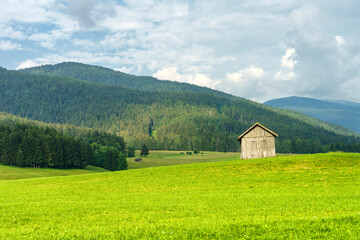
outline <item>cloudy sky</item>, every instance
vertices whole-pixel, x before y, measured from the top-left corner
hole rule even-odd
[[[315,1],[299,0],[213,0],[206,1],[194,0],[62,0],[0,0],[0,66],[10,69],[24,68],[44,64],[53,64],[65,61],[73,61],[102,66],[137,75],[151,75],[157,78],[190,83],[208,87],[257,101],[262,102],[269,99],[294,95],[312,97],[320,99],[339,99],[360,102],[360,0],[319,0]]]

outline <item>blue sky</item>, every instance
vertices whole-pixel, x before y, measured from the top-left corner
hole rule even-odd
[[[73,61],[102,66],[137,75],[149,75],[162,79],[184,82],[205,86],[250,99],[261,102],[269,99],[294,95],[326,99],[339,99],[360,102],[360,25],[360,2],[355,0],[334,1],[278,0],[229,0],[191,1],[169,0],[165,1],[147,0],[128,1],[100,0],[1,0],[0,19],[0,66],[10,69],[16,69],[45,64],[54,64],[65,61]]]

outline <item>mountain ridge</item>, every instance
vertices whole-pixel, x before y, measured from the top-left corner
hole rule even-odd
[[[328,101],[302,97],[292,96],[293,97],[282,98],[270,100],[265,102],[264,104],[274,107],[278,108],[294,110],[315,118],[342,126],[346,127],[360,134],[360,104],[351,102],[337,101]]]

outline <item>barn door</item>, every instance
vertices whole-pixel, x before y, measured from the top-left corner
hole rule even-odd
[[[252,158],[256,158],[257,156],[257,141],[251,141],[251,149],[250,147],[251,152],[251,156]]]

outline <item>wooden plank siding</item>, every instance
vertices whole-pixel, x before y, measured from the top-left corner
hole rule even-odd
[[[241,155],[240,155],[242,159],[250,159],[257,158],[272,157],[276,156],[275,143],[275,137],[277,137],[277,134],[266,128],[260,124],[256,123],[250,128],[241,135],[238,139],[241,143]]]

